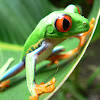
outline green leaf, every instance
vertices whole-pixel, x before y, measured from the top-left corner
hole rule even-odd
[[[0,0],[0,24],[1,22],[0,27],[0,41],[6,42],[10,43],[19,44],[23,45],[25,42],[30,33],[32,32],[39,21],[40,19],[44,17],[55,9],[48,0],[28,0],[30,1],[26,0]]]
[[[38,65],[37,64],[36,81],[38,84],[42,82],[46,82],[50,80],[54,77],[56,78],[56,82],[55,84],[56,88],[55,89],[52,93],[48,93],[42,94],[39,98],[39,100],[48,99],[55,93],[66,80],[70,75],[73,71],[82,57],[93,35],[95,28],[97,24],[97,20],[96,19],[96,23],[93,31],[88,40],[84,46],[81,50],[79,54],[72,59],[68,61],[64,60],[59,63],[59,69],[58,66],[54,65],[50,66],[52,67],[47,68],[46,65],[48,63],[44,62],[43,62]],[[26,82],[25,77],[25,70],[23,71],[19,74],[10,79],[11,80],[10,87],[8,88],[4,91],[0,93],[0,100],[6,100],[8,98],[10,100],[28,100],[28,99],[30,95],[29,91],[28,91]],[[9,49],[7,51],[4,47],[3,50],[1,47],[0,56],[1,61],[0,66],[2,66],[7,59],[11,57],[13,57],[15,60],[14,64],[18,63],[19,61],[22,50],[12,49],[13,50]],[[78,40],[73,38],[74,39],[69,39],[63,42],[62,44],[67,50],[65,51],[67,51],[76,47],[77,47],[77,46],[79,42]],[[16,45],[10,45],[12,48]],[[7,43],[5,47],[8,47],[8,45]],[[73,43],[75,44],[77,45],[73,45]]]
[[[92,40],[93,42],[99,39],[100,39],[100,27],[99,29],[100,23],[100,18],[99,18],[97,26],[95,31],[95,35],[94,35]],[[100,10],[99,11],[100,13]],[[99,15],[100,17],[100,14]]]
[[[91,14],[90,12],[88,19],[89,18],[90,21],[92,17],[93,18],[94,17],[95,19],[100,9],[100,1],[98,0],[94,0],[94,2],[93,6],[91,10]],[[100,27],[99,29],[100,23],[100,18],[98,21],[98,24],[96,28],[95,35],[93,37],[92,41],[95,41],[100,38]]]

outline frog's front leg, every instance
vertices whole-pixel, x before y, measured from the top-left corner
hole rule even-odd
[[[4,73],[5,73],[7,69],[8,69],[10,64],[12,63],[14,59],[13,58],[9,58],[8,60],[2,68],[0,68],[0,76]],[[7,80],[7,81],[0,83],[0,88],[4,88],[9,86],[10,80]],[[1,78],[0,80],[1,82]]]
[[[38,99],[38,95],[45,92],[52,92],[54,90],[55,86],[54,87],[55,79],[54,77],[51,81],[50,81],[45,84],[43,83],[39,85],[38,86],[35,82],[35,75],[36,61],[38,60],[38,56],[42,53],[48,49],[49,49],[50,45],[49,43],[43,43],[39,48],[32,52],[26,55],[25,63],[26,61],[25,66],[26,64],[26,71],[27,85],[30,92],[32,96],[30,98],[31,100],[35,100],[36,99],[37,100]]]
[[[83,33],[76,36],[74,36],[80,40],[80,42],[78,48],[82,47],[84,45],[86,36],[93,30],[95,20],[96,19],[92,18],[89,24],[90,27],[88,31]]]
[[[86,37],[92,30],[94,25],[93,25],[95,21],[95,20],[96,19],[92,18],[89,25],[90,25],[90,27],[88,31],[83,33],[76,36],[73,36],[79,39],[80,41],[78,47],[72,50],[71,50],[68,52],[61,54],[60,55],[58,51],[58,55],[57,53],[55,54],[56,53],[52,53],[52,55],[48,57],[47,61],[48,60],[52,61],[51,62],[48,66],[49,66],[54,63],[57,64],[58,64],[59,59],[60,60],[69,58],[75,55],[80,49],[84,44],[85,42]]]

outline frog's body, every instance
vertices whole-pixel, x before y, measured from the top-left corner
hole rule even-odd
[[[27,54],[35,50],[36,50],[36,48],[41,46],[44,41],[48,42],[49,44],[50,42],[50,48],[46,50],[46,51],[42,53],[38,56],[37,63],[41,62],[41,61],[45,60],[51,55],[54,48],[57,44],[61,43],[64,39],[54,39],[48,38],[50,39],[42,39],[38,42],[30,47],[29,48],[26,53]],[[33,50],[33,48],[34,48],[34,49]],[[41,60],[41,58],[42,58],[42,59]]]
[[[41,20],[37,26],[34,30],[30,35],[27,40],[24,46],[24,49],[21,58],[21,62],[16,65],[10,69],[6,71],[6,68],[2,68],[3,70],[4,71],[0,72],[0,82],[1,82],[7,79],[12,76],[16,75],[16,74],[26,67],[26,75],[28,88],[30,92],[34,99],[37,98],[38,98],[38,94],[40,94],[43,92],[51,92],[54,88],[55,79],[54,79],[47,83],[46,84],[38,85],[35,84],[35,70],[36,64],[46,59],[47,60],[51,60],[51,65],[54,61],[54,63],[57,63],[57,60],[59,60],[67,58],[71,56],[78,51],[80,47],[84,44],[85,36],[92,30],[91,25],[89,30],[89,23],[87,19],[80,15],[79,9],[75,6],[73,5],[69,5],[66,9],[61,11],[57,11],[53,12]],[[59,52],[63,51],[63,48],[60,48],[54,47],[69,37],[73,37],[71,36],[75,36],[80,39],[80,43],[78,47],[71,51],[62,55],[58,55]],[[8,81],[6,81],[5,84],[0,83],[0,87],[6,87],[6,85]],[[87,33],[83,33],[80,37],[79,33],[86,32],[84,31],[88,31]],[[90,23],[93,25],[93,22]],[[24,66],[25,64],[25,67]]]
[[[79,14],[75,13],[73,15],[73,12],[59,11],[55,11],[57,12],[54,12],[50,14],[41,20],[35,29],[31,34],[27,40],[24,46],[25,49],[24,50],[22,54],[22,58],[24,57],[27,51],[32,45],[37,44],[37,42],[41,40],[42,39],[44,39],[48,37],[48,38],[52,38],[56,37],[54,38],[60,38],[61,40],[61,36],[63,38],[75,35],[80,33],[83,32],[83,28],[84,26],[84,31],[88,31],[86,30],[89,29],[89,24],[87,19],[82,16],[79,18]],[[64,15],[65,14],[70,16],[74,19],[72,19],[72,24],[73,22],[71,29],[73,30],[69,30],[67,34],[61,34],[61,32],[57,31],[56,32],[56,33],[57,34],[53,34],[53,32],[55,33],[55,32],[54,28],[51,27],[54,27],[55,20],[60,16]],[[49,29],[46,28],[48,27],[49,25],[51,30],[50,31],[51,33],[49,34],[46,33],[46,29],[48,33],[49,33]],[[83,24],[86,23],[86,25]],[[76,26],[73,25],[77,24],[76,25]],[[77,27],[77,29],[74,28]],[[74,34],[73,32],[74,30]],[[84,20],[81,20],[82,19]],[[47,23],[44,23],[45,22]]]

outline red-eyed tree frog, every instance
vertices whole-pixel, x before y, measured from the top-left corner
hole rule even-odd
[[[52,62],[47,66],[49,66],[53,63],[57,64],[59,60],[68,58],[75,54],[83,45],[85,42],[85,38],[88,33],[90,33],[93,28],[94,19],[93,18],[90,22],[90,25],[88,20],[80,14],[80,11],[78,7],[72,4],[68,6],[63,10],[59,11],[55,11],[51,13],[47,16],[42,19],[38,24],[34,30],[30,35],[26,41],[23,52],[21,58],[21,62],[20,62],[8,70],[7,67],[2,67],[0,70],[0,88],[7,87],[9,82],[10,82],[9,80],[5,81],[7,79],[15,75],[21,71],[25,68],[26,68],[26,74],[27,84],[29,91],[31,94],[30,100],[36,100],[38,99],[38,95],[44,93],[42,92],[48,93],[46,92],[51,92],[54,90],[55,86],[56,85],[54,85],[57,80],[54,78],[49,81],[49,82],[38,85],[35,82],[35,72],[36,64],[37,64],[44,60],[49,60]],[[69,37],[75,37],[80,39],[80,42],[78,47],[66,53],[60,54],[64,49],[65,48],[59,47],[54,47]],[[6,82],[3,82],[4,81]]]

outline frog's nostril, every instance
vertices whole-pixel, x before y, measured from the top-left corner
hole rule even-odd
[[[84,20],[83,25],[86,26],[86,22]]]

